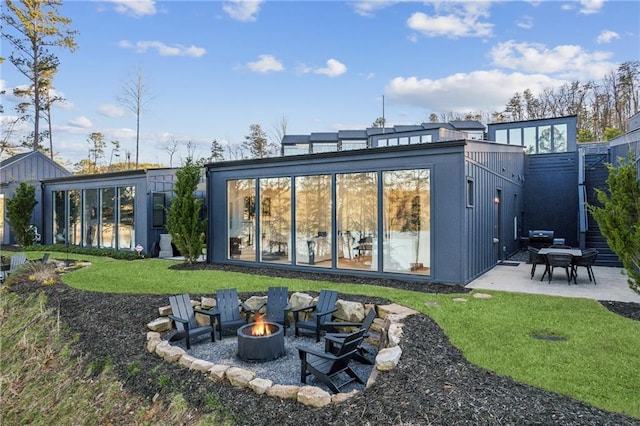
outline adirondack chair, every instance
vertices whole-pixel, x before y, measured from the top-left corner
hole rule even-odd
[[[215,342],[215,335],[214,320],[215,314],[210,310],[195,309],[193,308],[189,294],[183,294],[169,297],[170,305],[173,312],[168,317],[174,320],[177,332],[169,339],[172,341],[186,339],[186,346],[189,350],[191,346],[191,337],[199,336],[203,334],[210,333],[212,342]],[[201,326],[196,323],[195,312],[208,315],[210,319],[210,325]]]
[[[317,351],[311,348],[305,347],[298,347],[299,356],[301,361],[301,382],[306,385],[308,376],[313,375],[322,383],[328,387],[332,393],[339,393],[341,388],[353,382],[364,383],[362,379],[348,366],[350,362],[357,352],[357,349],[364,338],[365,330],[361,329],[344,337],[344,342],[336,353],[325,352]],[[341,379],[338,383],[338,376],[345,376],[349,377],[346,381]]]
[[[9,269],[0,273],[0,277],[2,282],[3,282],[8,278],[9,274],[14,273],[19,267],[27,262],[26,253],[22,252],[14,254],[11,258],[10,261]]]
[[[224,329],[231,329],[235,330],[243,325],[247,324],[249,316],[252,311],[250,307],[245,304],[240,302],[237,293],[237,289],[231,289],[217,290],[216,295],[217,305],[212,309],[216,316],[218,331],[222,340],[222,335]],[[240,316],[240,309],[244,314],[244,318]]]
[[[288,302],[288,287],[269,287],[267,295],[267,299],[266,303],[253,310],[254,313],[266,306],[266,311],[264,317],[264,321],[276,323],[283,325],[286,329],[289,325],[287,317],[287,313],[290,309],[290,306]]]
[[[335,307],[338,292],[331,290],[321,290],[316,304],[310,306],[292,310],[294,317],[294,334],[298,338],[300,329],[310,330],[315,333],[316,338],[316,342],[320,342],[320,336],[322,332],[327,331],[332,318],[332,314],[337,310]],[[313,312],[311,320],[301,320],[299,314],[303,312]]]
[[[328,333],[324,336],[325,342],[325,352],[337,353],[337,352],[344,343],[345,339],[350,334],[346,333]],[[346,326],[359,326],[365,330],[365,338],[367,337],[372,323],[376,316],[376,313],[375,309],[370,309],[362,323],[335,323]],[[364,343],[364,339],[358,347],[356,353],[353,357],[354,360],[362,364],[373,365],[373,361],[365,356],[368,352],[362,343]]]

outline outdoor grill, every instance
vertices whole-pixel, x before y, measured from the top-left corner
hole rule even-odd
[[[544,230],[529,230],[529,239],[528,244],[533,247],[538,248],[544,248],[549,246],[553,244],[554,238],[554,231]]]

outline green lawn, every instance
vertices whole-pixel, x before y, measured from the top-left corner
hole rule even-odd
[[[90,260],[92,266],[64,275],[64,282],[73,287],[89,291],[124,293],[176,294],[182,293],[214,294],[217,289],[235,287],[240,292],[265,292],[269,286],[287,286],[290,291],[317,291],[321,289],[334,289],[340,292],[383,297],[417,310],[435,319],[456,346],[460,348],[470,362],[525,383],[564,394],[605,410],[624,413],[640,418],[640,322],[627,319],[614,314],[593,300],[498,292],[489,292],[493,297],[489,299],[474,298],[472,294],[460,295],[427,294],[384,287],[269,277],[218,271],[183,271],[168,269],[177,262],[155,259],[135,261],[114,260],[109,258],[74,255],[75,258]],[[564,341],[537,340],[533,335],[563,337]],[[465,297],[468,302],[453,302],[453,297]],[[29,258],[41,257],[42,253],[30,251]],[[53,253],[52,258],[63,258],[60,254]],[[425,302],[438,302],[436,307]]]

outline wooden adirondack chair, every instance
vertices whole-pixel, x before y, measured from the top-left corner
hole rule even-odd
[[[321,290],[316,304],[310,306],[292,310],[294,317],[294,328],[295,336],[299,337],[299,329],[303,329],[310,330],[315,333],[316,338],[316,342],[319,342],[321,333],[329,328],[333,314],[336,310],[335,305],[337,301],[337,291],[329,290]],[[308,321],[300,319],[300,312],[313,312],[312,318]]]
[[[340,347],[344,345],[345,339],[350,335],[347,333],[329,333],[324,336],[325,342],[325,352],[337,353]],[[363,323],[334,323],[337,324],[347,326],[359,326],[365,330],[365,338],[367,337],[372,323],[376,316],[376,312],[375,309],[370,309],[368,313],[365,317]],[[373,361],[365,356],[368,352],[362,343],[364,343],[364,338],[359,346],[358,345],[357,351],[353,358],[354,360],[362,364],[373,365]]]
[[[222,340],[222,334],[224,329],[231,329],[235,330],[240,327],[248,323],[248,318],[252,311],[250,307],[245,304],[240,302],[237,293],[237,289],[231,289],[217,290],[216,295],[217,305],[212,309],[216,316],[217,326],[220,337]],[[240,309],[244,314],[244,318],[240,316]]]
[[[183,294],[169,297],[170,305],[173,313],[168,316],[175,322],[177,332],[169,339],[172,341],[186,339],[186,346],[189,350],[191,346],[191,337],[193,337],[208,333],[211,333],[211,341],[215,342],[215,335],[214,320],[215,314],[211,311],[193,308],[189,294]],[[211,325],[201,326],[196,323],[195,312],[201,313],[209,316]]]
[[[346,336],[342,345],[336,353],[324,352],[317,351],[311,348],[298,347],[299,355],[301,362],[301,383],[307,384],[306,378],[310,375],[315,376],[319,381],[327,386],[332,393],[339,393],[341,388],[354,381],[363,384],[363,380],[348,366],[350,362],[357,352],[357,349],[364,338],[365,330],[361,329]],[[346,375],[349,379],[337,381],[339,375]]]

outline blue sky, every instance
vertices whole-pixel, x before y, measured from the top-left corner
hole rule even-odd
[[[169,154],[165,148],[177,140],[181,147],[172,159],[175,167],[187,156],[186,142],[192,142],[196,156],[207,156],[213,138],[225,146],[227,159],[239,156],[237,147],[256,123],[271,137],[284,119],[290,134],[367,128],[382,113],[383,95],[387,125],[422,123],[432,113],[501,111],[512,94],[529,89],[535,93],[571,81],[599,80],[623,62],[640,60],[640,1],[467,1],[463,2],[363,1],[134,1],[114,0],[110,1],[65,1],[59,12],[72,20],[72,28],[78,31],[76,52],[56,51],[61,63],[54,90],[67,100],[53,110],[54,149],[63,160],[73,163],[87,157],[91,132],[103,132],[107,141],[118,140],[135,162],[135,117],[117,101],[123,86],[139,69],[150,94],[141,119],[140,161],[169,165]],[[3,63],[0,78],[6,120],[13,110],[12,88],[26,83],[9,62]],[[2,56],[11,53],[3,40]]]

